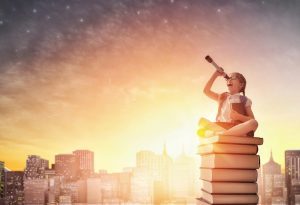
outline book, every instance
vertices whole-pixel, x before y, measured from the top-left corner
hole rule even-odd
[[[218,194],[256,194],[258,191],[258,187],[257,183],[251,183],[231,182],[216,182],[202,181],[202,189],[209,193]]]
[[[252,137],[240,136],[242,137],[237,136],[233,136],[217,135],[219,136],[215,136],[207,138],[200,138],[200,145],[205,144],[219,143],[226,144],[246,144],[251,145],[249,144],[256,145],[262,145],[263,143],[263,138],[256,137]]]
[[[196,205],[210,205],[212,204],[206,201],[202,198],[197,198],[196,201]],[[258,205],[255,203],[251,203],[253,204],[248,203],[246,204],[234,204],[237,205]],[[227,205],[225,204],[217,204],[220,205]]]
[[[228,154],[210,154],[206,155],[201,156],[201,163],[200,167],[203,168],[220,168],[239,169],[258,169],[260,166],[260,159],[258,155],[248,155]]]
[[[233,169],[212,169],[200,168],[200,179],[208,181],[214,181],[233,182],[256,182],[258,177],[258,175],[257,170],[253,170]]]
[[[211,194],[203,190],[202,193],[202,198],[206,201],[211,204],[257,204],[258,202],[258,196],[255,194]]]
[[[212,144],[208,144],[200,145],[198,147],[198,154],[205,155],[203,154],[218,153],[237,154],[257,154],[258,150],[258,146],[256,145],[250,145],[232,144],[223,144],[216,143]]]
[[[232,102],[231,104],[231,108],[237,112],[243,115],[247,115],[246,109],[244,104],[243,103],[239,103],[238,101],[238,103]]]

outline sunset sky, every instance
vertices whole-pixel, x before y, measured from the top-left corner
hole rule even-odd
[[[202,91],[206,82],[214,70],[204,59],[207,54],[211,55],[228,73],[236,71],[243,73],[247,80],[246,94],[253,102],[252,108],[259,125],[256,136],[264,138],[264,145],[260,147],[261,162],[265,163],[269,158],[271,148],[275,160],[283,165],[285,149],[300,149],[300,91],[300,50],[300,1],[292,0],[285,1],[277,0],[258,1],[254,0],[141,0],[39,1],[13,1],[7,0],[0,3],[0,161],[4,161],[7,167],[14,170],[24,169],[27,154],[37,154],[53,163],[55,154],[69,153],[77,149],[88,149],[95,152],[95,170],[119,171],[124,167],[135,166],[135,153],[140,150],[150,150],[160,153],[165,142],[171,156],[175,157],[180,155],[183,145],[186,153],[200,160],[196,153],[198,141],[196,134],[198,118],[204,117],[214,120],[217,109],[217,104],[205,96]],[[221,92],[226,91],[225,81],[220,78],[214,87],[214,91]]]

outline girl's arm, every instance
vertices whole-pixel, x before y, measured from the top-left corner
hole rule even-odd
[[[211,88],[215,80],[218,76],[222,76],[224,74],[217,71],[215,71],[206,84],[203,91],[204,93],[205,94],[212,99],[216,101],[218,101],[219,95],[219,94],[212,91]]]

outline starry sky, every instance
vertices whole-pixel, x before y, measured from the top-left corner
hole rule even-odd
[[[300,1],[292,0],[283,1],[279,0],[226,0],[88,0],[58,0],[38,1],[4,0],[0,2],[0,157],[10,169],[24,169],[26,155],[37,154],[53,162],[54,154],[69,153],[76,149],[89,149],[95,152],[96,169],[120,170],[124,167],[135,165],[135,152],[145,149],[161,152],[165,142],[169,153],[176,158],[184,146],[185,152],[199,160],[195,152],[198,141],[196,134],[198,118],[205,117],[214,120],[217,109],[216,103],[207,98],[202,91],[206,82],[213,72],[213,68],[203,58],[209,53],[228,73],[237,71],[244,74],[248,82],[246,94],[253,102],[252,109],[260,125],[255,136],[263,137],[265,141],[259,152],[263,163],[267,162],[272,148],[275,161],[284,164],[284,149],[299,149],[300,141],[299,114],[300,86],[299,82],[300,46]],[[213,88],[217,93],[226,91],[225,80],[219,78]]]

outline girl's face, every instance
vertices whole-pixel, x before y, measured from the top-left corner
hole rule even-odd
[[[234,74],[229,74],[229,79],[227,80],[227,84],[228,90],[230,94],[235,94],[240,92],[243,87],[243,85],[239,80],[235,74],[233,73]]]

